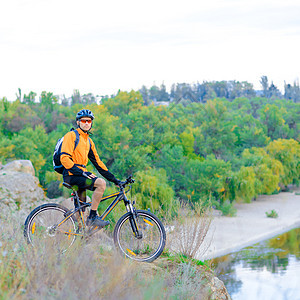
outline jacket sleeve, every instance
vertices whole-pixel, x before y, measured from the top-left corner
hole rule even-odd
[[[83,171],[75,165],[72,159],[72,157],[74,150],[76,136],[74,132],[68,132],[64,137],[61,149],[61,162],[65,169],[72,173],[74,175],[79,175],[79,176],[83,174]]]
[[[99,173],[105,178],[110,181],[116,184],[118,183],[118,181],[115,177],[108,169],[105,165],[100,159],[95,147],[94,143],[90,138],[91,145],[90,150],[88,156],[89,159],[93,164],[96,168]]]

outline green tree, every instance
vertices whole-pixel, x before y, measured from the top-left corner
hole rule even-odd
[[[142,95],[138,92],[136,92],[132,90],[131,92],[124,92],[120,91],[114,98],[109,99],[104,102],[104,106],[107,108],[108,112],[115,116],[127,115],[130,111],[139,109],[142,107],[143,103]]]
[[[146,86],[144,84],[141,89],[139,91],[141,94],[144,102],[144,106],[145,104],[146,106],[150,104],[149,96],[149,92]]]
[[[37,114],[33,109],[33,108],[25,104],[20,103],[19,100],[17,100],[6,106],[3,114],[2,123],[5,130],[5,134],[9,136],[20,131],[25,128],[29,127],[34,128],[38,125],[42,124],[41,118]]]
[[[162,148],[167,144],[173,145],[179,143],[176,132],[176,128],[177,122],[175,122],[169,112],[168,108],[161,106],[156,106],[152,105],[147,107],[143,107],[138,110],[132,110],[128,115],[123,117],[124,124],[130,131],[132,135],[131,147],[143,145],[149,146],[152,148],[151,153],[154,153]]]
[[[283,118],[283,114],[287,111],[283,108],[279,109],[278,106],[274,105],[267,104],[266,106],[261,109],[260,113],[261,117],[261,121],[266,125],[267,129],[267,134],[272,140],[280,138],[285,138],[287,137],[289,133],[289,129],[288,125],[285,124],[285,120]]]
[[[255,196],[262,194],[270,194],[279,189],[280,176],[283,174],[283,167],[280,161],[277,160],[269,155],[264,148],[258,148],[254,147],[250,149],[245,149],[242,154],[242,158],[243,162],[246,167],[252,167],[254,171],[255,175]]]
[[[138,171],[135,175],[136,183],[134,187],[135,191],[135,196],[137,200],[138,205],[144,208],[148,208],[152,211],[166,210],[165,211],[172,209],[171,205],[174,197],[174,193],[172,188],[168,184],[167,175],[165,169],[150,169],[143,171]]]
[[[72,98],[71,102],[71,106],[78,104],[82,104],[82,101],[80,93],[78,89],[75,89],[73,92],[72,97],[70,98]]]
[[[30,128],[26,128],[20,131],[18,135],[14,135],[11,139],[6,138],[1,141],[0,146],[0,152],[3,156],[4,160],[11,159],[26,159],[31,160],[34,166],[37,174],[46,161],[47,145],[47,136],[45,131],[42,126],[38,126],[34,129]]]
[[[295,102],[300,102],[300,89],[299,82],[297,81],[295,81],[293,85],[284,83],[284,90],[285,90],[284,94],[284,98],[289,100],[293,100]]]
[[[31,91],[28,95],[24,94],[23,99],[23,103],[30,105],[33,105],[35,103],[35,99],[37,95],[36,93]]]
[[[185,178],[185,189],[180,192],[181,197],[190,201],[195,202],[201,201],[203,205],[211,205],[213,200],[220,202],[221,204],[225,201],[227,196],[226,185],[226,179],[231,176],[231,166],[229,162],[226,162],[220,159],[216,159],[213,155],[209,155],[206,159],[202,161],[198,160],[189,160],[186,165],[184,170]]]
[[[240,202],[246,202],[250,203],[257,195],[255,185],[255,181],[256,181],[254,168],[252,166],[248,167],[242,166],[240,170],[234,174],[235,192],[235,199]]]
[[[159,152],[154,162],[157,169],[161,168],[165,169],[168,179],[168,184],[173,187],[174,191],[175,191],[177,196],[179,196],[179,192],[186,190],[186,178],[185,174],[186,166],[188,160],[184,155],[182,145],[176,145],[172,147],[170,144],[166,144]]]
[[[280,181],[282,185],[286,186],[293,183],[295,184],[299,184],[300,178],[300,143],[292,139],[287,140],[283,139],[279,139],[269,143],[266,149],[270,156],[281,162],[283,166],[283,172],[281,175]]]
[[[233,125],[227,116],[229,116],[226,108],[221,101],[213,100],[215,101],[209,101],[205,104],[205,108],[206,118],[203,122],[200,127],[200,131],[204,138],[204,140],[201,146],[203,152],[201,154],[204,156],[206,156],[213,153],[216,158],[226,158],[233,151],[235,143],[237,139],[236,135],[231,131]]]
[[[97,105],[95,104],[91,106],[87,106],[87,108],[92,110],[95,116],[93,124],[92,132],[93,134],[92,138],[96,146],[98,152],[101,158],[108,168],[112,168],[116,160],[126,160],[122,155],[129,147],[132,136],[128,129],[120,122],[119,118],[109,114],[106,108],[102,105]]]
[[[43,91],[41,94],[40,98],[40,102],[42,106],[45,110],[45,112],[50,113],[54,110],[55,105],[58,101],[57,97],[52,94],[54,93]]]
[[[263,96],[267,98],[269,98],[269,88],[268,77],[266,76],[261,76],[260,82],[262,86],[263,92]]]
[[[259,120],[254,118],[251,114],[243,114],[238,111],[233,117],[233,119],[231,131],[236,135],[237,139],[235,143],[236,147],[235,147],[234,151],[238,156],[245,148],[258,147],[264,147],[269,143],[270,139],[267,135],[267,130],[266,126],[262,124]]]

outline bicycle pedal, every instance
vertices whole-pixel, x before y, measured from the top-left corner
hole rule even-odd
[[[90,226],[87,231],[86,233],[90,236],[102,229],[104,227],[94,226]]]

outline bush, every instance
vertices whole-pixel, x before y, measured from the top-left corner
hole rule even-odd
[[[179,215],[173,223],[175,228],[168,238],[169,247],[176,253],[189,258],[198,258],[205,253],[209,246],[209,244],[205,239],[207,235],[212,219],[211,213],[209,209],[204,210],[200,215],[188,216],[192,212],[187,205],[182,205]]]
[[[60,187],[61,182],[59,181],[53,181],[48,184],[47,185],[47,197],[51,199],[56,198],[57,198],[63,195],[63,191]]]
[[[278,218],[278,213],[274,210],[269,211],[271,212],[265,212],[267,217],[272,218]]]
[[[165,210],[169,210],[173,200],[174,196],[174,192],[172,188],[168,185],[166,171],[163,169],[149,169],[145,171],[141,171],[137,172],[135,176],[136,182],[134,186],[134,191],[135,195],[138,205],[144,209],[149,209],[154,212],[161,209]]]
[[[228,216],[232,217],[236,216],[237,210],[234,206],[235,205],[228,200],[226,200],[223,204],[218,206],[217,209],[219,209],[222,213],[223,216]]]

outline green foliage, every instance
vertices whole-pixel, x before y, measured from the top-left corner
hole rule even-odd
[[[61,187],[61,182],[59,181],[52,181],[46,186],[47,188],[47,197],[51,199],[59,197],[63,195],[63,191]]]
[[[41,123],[41,119],[35,111],[28,105],[22,104],[18,101],[16,101],[8,105],[4,104],[4,112],[1,119],[1,122],[5,130],[4,134],[10,137],[12,136],[12,134],[20,132],[23,129],[29,127],[34,128]]]
[[[283,185],[287,186],[287,185],[292,183],[299,184],[300,178],[300,143],[292,139],[286,140],[282,139],[278,139],[270,143],[266,148],[268,153],[275,159],[281,162],[283,167],[283,171],[280,175],[280,181]]]
[[[205,119],[200,126],[200,131],[203,137],[203,140],[201,144],[203,148],[202,152],[204,156],[212,154],[217,158],[226,158],[229,154],[230,150],[232,152],[234,148],[235,143],[237,139],[236,135],[232,131],[232,125],[229,121],[229,114],[227,111],[227,109],[222,102],[217,100],[211,101],[210,100],[204,105],[205,113]]]
[[[271,212],[265,212],[266,216],[270,218],[278,218],[278,213],[274,210],[269,211]]]
[[[132,90],[130,93],[119,91],[119,92],[114,98],[106,100],[107,101],[103,104],[108,110],[110,113],[116,116],[126,115],[132,110],[140,109],[142,107],[143,103],[142,95],[138,92],[136,92]]]
[[[235,153],[239,155],[243,150],[248,148],[255,147],[265,147],[271,139],[267,135],[267,131],[265,125],[251,115],[246,114],[246,115],[242,114],[239,110],[234,116],[232,123],[233,125],[231,130],[237,137],[235,144],[236,148],[234,150]]]
[[[183,148],[184,152],[184,156],[185,156],[189,159],[200,159],[201,161],[201,157],[197,156],[197,155],[195,152],[195,137],[197,134],[198,128],[195,128],[187,127],[185,131],[178,135],[181,141],[181,144]]]
[[[55,144],[72,127],[76,128],[75,115],[82,108],[91,109],[95,116],[92,129],[92,138],[101,159],[115,176],[122,179],[131,174],[139,180],[136,186],[138,200],[142,208],[167,212],[171,215],[176,215],[176,208],[179,201],[203,207],[215,205],[226,214],[233,214],[233,200],[249,202],[260,194],[268,194],[276,192],[290,184],[300,182],[300,156],[299,143],[300,139],[299,104],[291,100],[275,99],[276,88],[266,82],[266,98],[254,97],[251,86],[245,82],[208,82],[198,85],[178,84],[173,86],[169,95],[164,86],[154,87],[149,90],[145,87],[139,92],[119,92],[116,96],[106,97],[101,105],[96,104],[96,98],[91,94],[81,95],[77,89],[73,93],[71,107],[64,98],[63,105],[59,104],[58,98],[51,92],[43,92],[39,98],[39,103],[34,102],[36,94],[32,92],[23,96],[19,90],[18,100],[10,102],[5,98],[0,99],[0,159],[2,164],[15,159],[31,159],[41,182],[44,187],[51,186],[62,180],[61,176],[53,171],[52,156]],[[161,100],[168,101],[173,100],[169,106],[154,106]],[[89,163],[88,170],[96,173],[95,168]],[[287,97],[291,98],[291,91],[287,88]]]
[[[149,169],[145,171],[138,171],[135,175],[136,182],[134,186],[134,191],[137,202],[140,206],[151,210],[152,211],[157,211],[161,209],[166,210],[170,209],[174,195],[173,189],[168,185],[166,171],[163,169]]]
[[[167,108],[161,106],[157,107],[153,106],[145,107],[138,110],[134,110],[130,112],[126,118],[124,118],[124,125],[129,129],[132,134],[132,138],[131,143],[132,146],[147,145],[152,147],[151,152],[154,152],[160,149],[165,145],[169,144],[171,145],[178,144],[178,140],[176,132],[176,128],[177,122],[174,122],[170,113]]]
[[[232,217],[236,216],[237,210],[234,206],[235,205],[228,200],[227,200],[221,205],[217,204],[217,209],[219,209],[222,213],[223,216],[227,216]]]
[[[2,137],[0,141],[0,159],[1,163],[5,163],[7,161],[15,159],[15,155],[13,151],[15,147],[15,146],[11,141],[10,139],[3,137]]]
[[[47,136],[43,127],[39,125],[34,130],[31,128],[26,128],[20,131],[18,135],[14,135],[11,140],[7,139],[3,139],[0,143],[0,152],[4,161],[11,159],[26,159],[31,160],[37,172],[39,171],[46,161],[45,157],[47,144]]]
[[[41,93],[40,102],[41,104],[45,110],[45,111],[49,112],[53,111],[54,107],[54,106],[58,101],[57,97],[52,94],[54,93],[44,91]]]
[[[259,194],[272,194],[278,187],[280,181],[280,177],[283,173],[283,167],[280,161],[277,160],[268,155],[265,149],[261,148],[256,148],[254,147],[250,149],[245,149],[241,156],[245,166],[250,166],[253,168],[255,175],[255,197]]]
[[[254,168],[252,166],[250,167],[246,167],[242,166],[240,170],[234,175],[235,189],[235,193],[236,199],[237,201],[246,202],[250,203],[252,199],[257,196],[255,188],[255,181],[256,181]]]
[[[211,206],[211,199],[217,200],[222,204],[226,195],[226,191],[225,187],[226,183],[226,179],[231,173],[231,168],[230,163],[219,159],[216,159],[213,155],[209,155],[206,159],[202,161],[198,160],[189,160],[185,167],[185,175],[184,188],[179,192],[180,196],[193,202],[201,200],[205,206]]]
[[[184,190],[186,186],[186,178],[185,173],[186,165],[188,160],[184,155],[182,146],[176,146],[172,147],[169,145],[165,145],[157,155],[156,164],[155,164],[157,168],[161,168],[165,169],[169,180],[169,183],[177,193],[181,190]]]
[[[285,113],[285,109],[284,108],[280,108],[275,105],[273,105],[267,104],[266,106],[262,108],[260,112],[261,116],[261,119],[262,123],[266,125],[267,129],[267,135],[273,139],[283,138],[287,138],[287,137],[289,133],[289,129],[288,125],[285,124],[285,120],[283,118],[283,114]]]

